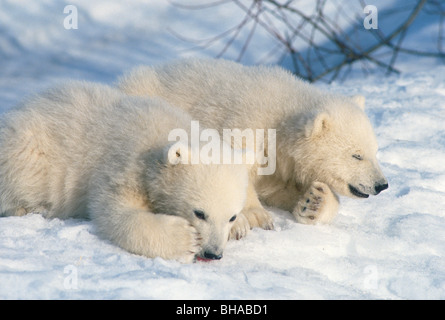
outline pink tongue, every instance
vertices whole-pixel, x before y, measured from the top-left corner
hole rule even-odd
[[[213,260],[211,259],[209,259],[197,256],[197,261],[209,262]]]

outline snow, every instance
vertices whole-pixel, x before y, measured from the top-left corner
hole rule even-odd
[[[318,85],[332,91],[350,95],[361,93],[367,98],[367,112],[374,126],[380,147],[378,157],[391,187],[379,195],[363,200],[342,198],[339,215],[331,225],[309,226],[298,224],[289,213],[269,207],[275,220],[275,231],[255,229],[244,239],[228,242],[222,261],[200,262],[188,265],[158,258],[149,259],[131,254],[97,237],[94,226],[88,220],[47,220],[38,215],[0,218],[0,299],[428,299],[445,299],[445,67],[436,61],[417,59],[403,61],[403,74],[386,78],[377,73],[366,78],[357,73],[345,82]],[[125,5],[116,0],[32,1],[0,0],[0,113],[10,108],[25,96],[67,78],[94,80],[112,84],[121,73],[138,64],[152,64],[186,56],[214,56],[219,49],[189,50],[190,44],[177,39],[169,30],[180,31],[192,38],[208,38],[235,24],[243,16],[226,6],[206,10],[211,14],[177,8],[165,1],[134,1]],[[63,29],[63,8],[69,3],[78,8],[79,27],[76,31]],[[244,58],[246,64],[255,62],[252,53]],[[260,35],[258,42],[265,44],[272,39]]]

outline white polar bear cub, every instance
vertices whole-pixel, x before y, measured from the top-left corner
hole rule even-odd
[[[191,262],[197,257],[220,259],[237,215],[244,205],[248,180],[247,168],[239,165],[224,165],[184,164],[181,145],[167,141],[168,133],[173,129],[190,127],[191,118],[188,114],[172,107],[162,100],[127,96],[118,90],[103,85],[81,82],[73,82],[46,92],[31,99],[3,116],[0,123],[0,215],[23,215],[30,212],[39,212],[47,217],[70,218],[91,218],[100,235],[132,253],[147,256]]]
[[[270,175],[256,175],[256,167],[252,167],[247,201],[243,212],[253,227],[258,226],[268,228],[271,223],[258,198],[265,204],[292,211],[298,222],[310,224],[330,222],[337,213],[339,204],[337,194],[353,197],[363,198],[377,194],[389,186],[376,161],[377,142],[369,120],[364,111],[364,96],[347,97],[331,94],[301,80],[279,67],[247,66],[224,60],[198,60],[190,59],[153,67],[140,67],[123,76],[117,86],[127,94],[158,96],[182,108],[207,127],[219,130],[237,128],[241,130],[247,129],[276,129],[276,171]]]

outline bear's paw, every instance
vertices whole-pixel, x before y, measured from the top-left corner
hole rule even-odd
[[[234,224],[231,229],[229,236],[229,240],[238,240],[246,236],[250,228],[250,226],[249,222],[242,212],[240,213],[234,223]]]
[[[331,222],[337,213],[338,211],[339,204],[337,196],[332,192],[329,186],[321,182],[313,182],[309,188],[298,202],[293,212],[297,222],[305,224],[323,224]]]
[[[201,245],[202,243],[202,237],[193,225],[192,225],[186,220],[180,217],[175,216],[161,215],[164,221],[163,243],[161,244],[162,250],[165,253],[160,255],[166,259],[174,259],[183,263],[191,263],[195,261],[197,255],[202,249]]]
[[[252,207],[244,208],[242,212],[248,221],[249,225],[250,225],[250,229],[258,227],[267,230],[273,230],[274,228],[273,220],[269,212],[262,207],[258,206],[256,206]]]

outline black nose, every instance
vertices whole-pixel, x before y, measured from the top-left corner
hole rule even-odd
[[[388,186],[389,188],[388,183],[384,183],[386,184],[379,184],[375,186],[376,195],[377,194],[378,194],[382,191],[388,188]]]
[[[208,259],[217,260],[221,259],[222,258],[222,254],[219,254],[217,255],[211,252],[205,251],[204,254],[204,258]]]

